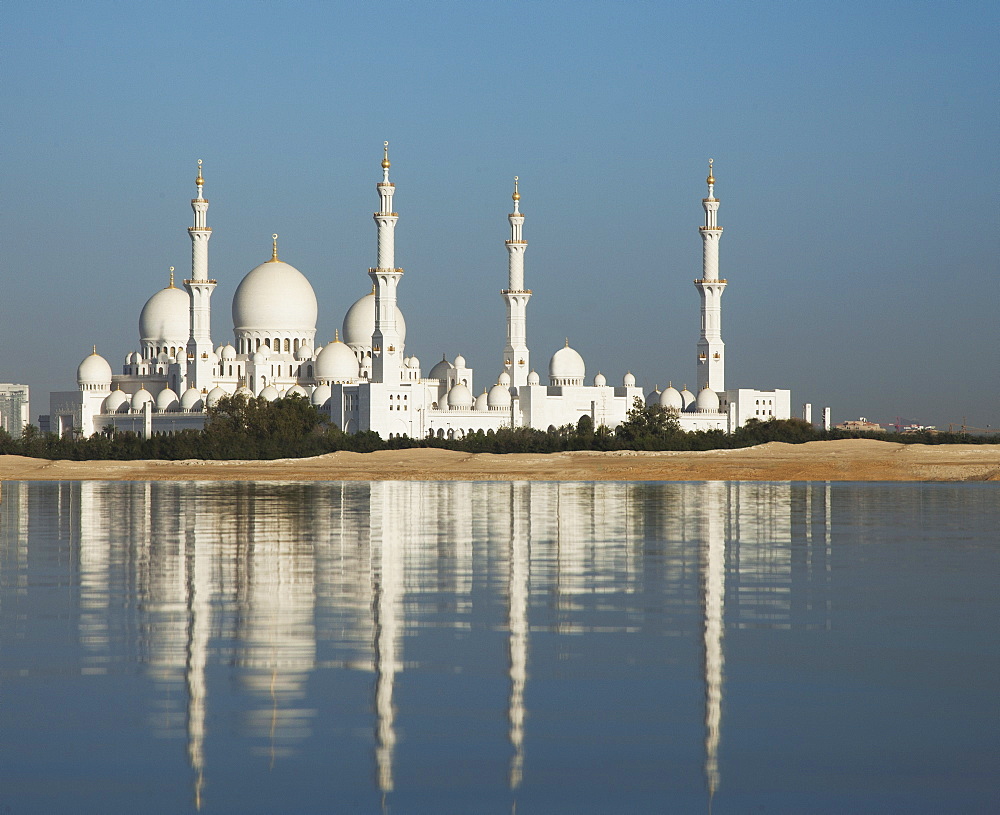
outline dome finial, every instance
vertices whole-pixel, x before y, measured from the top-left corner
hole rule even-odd
[[[514,191],[512,195],[512,199],[514,203],[514,212],[519,214],[519,203],[520,197],[518,185],[518,176],[514,176]]]
[[[272,256],[269,262],[279,262],[278,251],[278,247],[277,243],[278,239],[278,234],[274,233],[272,236],[273,245]]]
[[[92,346],[92,353],[94,354],[98,353],[96,351],[96,344]]]
[[[170,265],[169,270],[170,275],[169,278],[170,282],[169,284],[169,288],[175,288],[174,283],[174,267]]]
[[[335,338],[334,342],[339,342],[339,329],[335,329]]]
[[[568,342],[568,337],[566,337],[565,340],[565,347],[569,347]]]
[[[706,181],[709,186],[714,185],[715,179],[713,173],[713,167],[714,159],[710,158],[709,161],[709,173]]]
[[[199,188],[203,186],[204,180],[202,174],[202,160],[199,158],[197,162],[198,166],[198,175],[196,180],[196,184]]]

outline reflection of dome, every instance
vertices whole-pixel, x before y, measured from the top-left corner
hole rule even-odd
[[[491,409],[497,409],[510,408],[512,399],[509,389],[501,384],[496,384],[490,390],[488,396],[488,407]]]
[[[681,394],[678,390],[671,385],[660,394],[659,401],[659,405],[662,407],[679,411],[683,409],[684,403]]]
[[[159,412],[174,411],[178,410],[179,406],[178,395],[169,387],[163,389],[157,396],[155,401],[157,410]]]
[[[314,333],[318,310],[316,297],[312,287],[304,275],[292,266],[281,261],[272,260],[264,263],[251,270],[241,281],[233,298],[232,311],[234,330],[266,331]]]
[[[711,412],[718,413],[720,406],[719,395],[706,386],[698,394],[696,402],[696,408],[698,412]]]
[[[441,361],[435,364],[428,373],[428,379],[446,380],[448,372],[452,370],[452,365],[444,356]]]
[[[472,408],[474,403],[474,399],[471,392],[466,385],[457,382],[449,391],[447,395],[447,403],[449,408],[468,409]]]
[[[345,344],[339,341],[334,341],[323,348],[322,352],[318,355],[315,368],[315,378],[322,380],[329,380],[335,382],[341,382],[358,379],[359,373],[359,364],[354,352]]]
[[[109,395],[104,401],[102,408],[102,412],[106,414],[118,412],[122,407],[128,405],[129,401],[129,396],[118,388]]]
[[[188,411],[200,411],[203,407],[203,403],[199,391],[194,387],[190,387],[181,395],[180,405],[181,410]]]
[[[372,337],[375,327],[375,292],[370,292],[354,303],[349,309],[345,316],[343,324],[343,342],[349,345],[370,348],[372,343]],[[400,344],[405,343],[406,329],[405,321],[401,310],[396,306],[395,312],[396,326]]]
[[[582,385],[585,375],[585,364],[581,355],[574,349],[568,346],[568,341],[565,346],[557,351],[550,360],[549,369],[550,385]]]
[[[112,377],[112,370],[110,364],[100,355],[95,352],[85,358],[78,367],[77,376],[78,385],[89,389],[110,388]]]
[[[190,332],[190,297],[187,291],[171,286],[154,293],[145,304],[140,314],[139,323],[139,335],[141,341],[154,343],[159,342],[176,345],[186,345]]]

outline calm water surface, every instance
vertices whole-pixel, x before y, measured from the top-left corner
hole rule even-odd
[[[997,812],[1000,762],[1000,492],[992,484],[642,483],[88,483],[0,484],[0,813],[113,812],[629,813],[634,812],[792,813]]]

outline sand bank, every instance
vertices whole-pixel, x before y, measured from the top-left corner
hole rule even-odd
[[[0,480],[272,480],[409,480],[680,481],[725,480],[777,481],[784,480],[879,481],[1000,481],[1000,445],[908,445],[861,439],[790,444],[771,443],[752,448],[695,452],[573,452],[550,454],[473,454],[433,449],[376,452],[368,454],[340,452],[312,458],[265,461],[54,461],[0,455]]]

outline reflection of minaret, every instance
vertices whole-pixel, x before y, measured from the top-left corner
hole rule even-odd
[[[710,800],[719,786],[718,750],[720,735],[724,657],[723,650],[725,571],[725,511],[724,502],[726,486],[725,482],[710,482],[703,486],[703,524],[701,532],[701,553],[703,609],[705,622],[704,631],[706,703],[705,718],[705,774]]]
[[[193,562],[187,582],[188,639],[186,659],[186,681],[188,693],[187,728],[189,762],[195,774],[194,799],[196,809],[201,809],[201,795],[204,778],[204,759],[203,746],[205,734],[206,689],[205,672],[211,623],[210,610],[210,599],[212,591],[211,549],[208,540],[199,540],[198,526],[188,529],[189,541],[185,559]],[[196,513],[194,501],[185,508],[192,513]]]
[[[529,484],[524,481],[511,484],[510,521],[509,613],[508,622],[510,641],[509,646],[511,691],[508,711],[509,725],[509,738],[514,751],[511,761],[509,780],[510,788],[515,791],[521,783],[524,758],[523,748],[525,711],[524,694],[527,675],[528,635],[528,604],[530,569],[529,515],[530,509]]]
[[[394,720],[393,692],[395,675],[400,666],[399,658],[401,629],[400,612],[404,587],[403,576],[403,548],[398,536],[402,525],[394,514],[402,509],[399,505],[401,496],[397,495],[402,485],[391,482],[373,482],[371,486],[371,538],[373,569],[374,654],[376,677],[375,704],[377,721],[375,754],[378,787],[384,793],[393,791],[393,756],[396,739]]]

